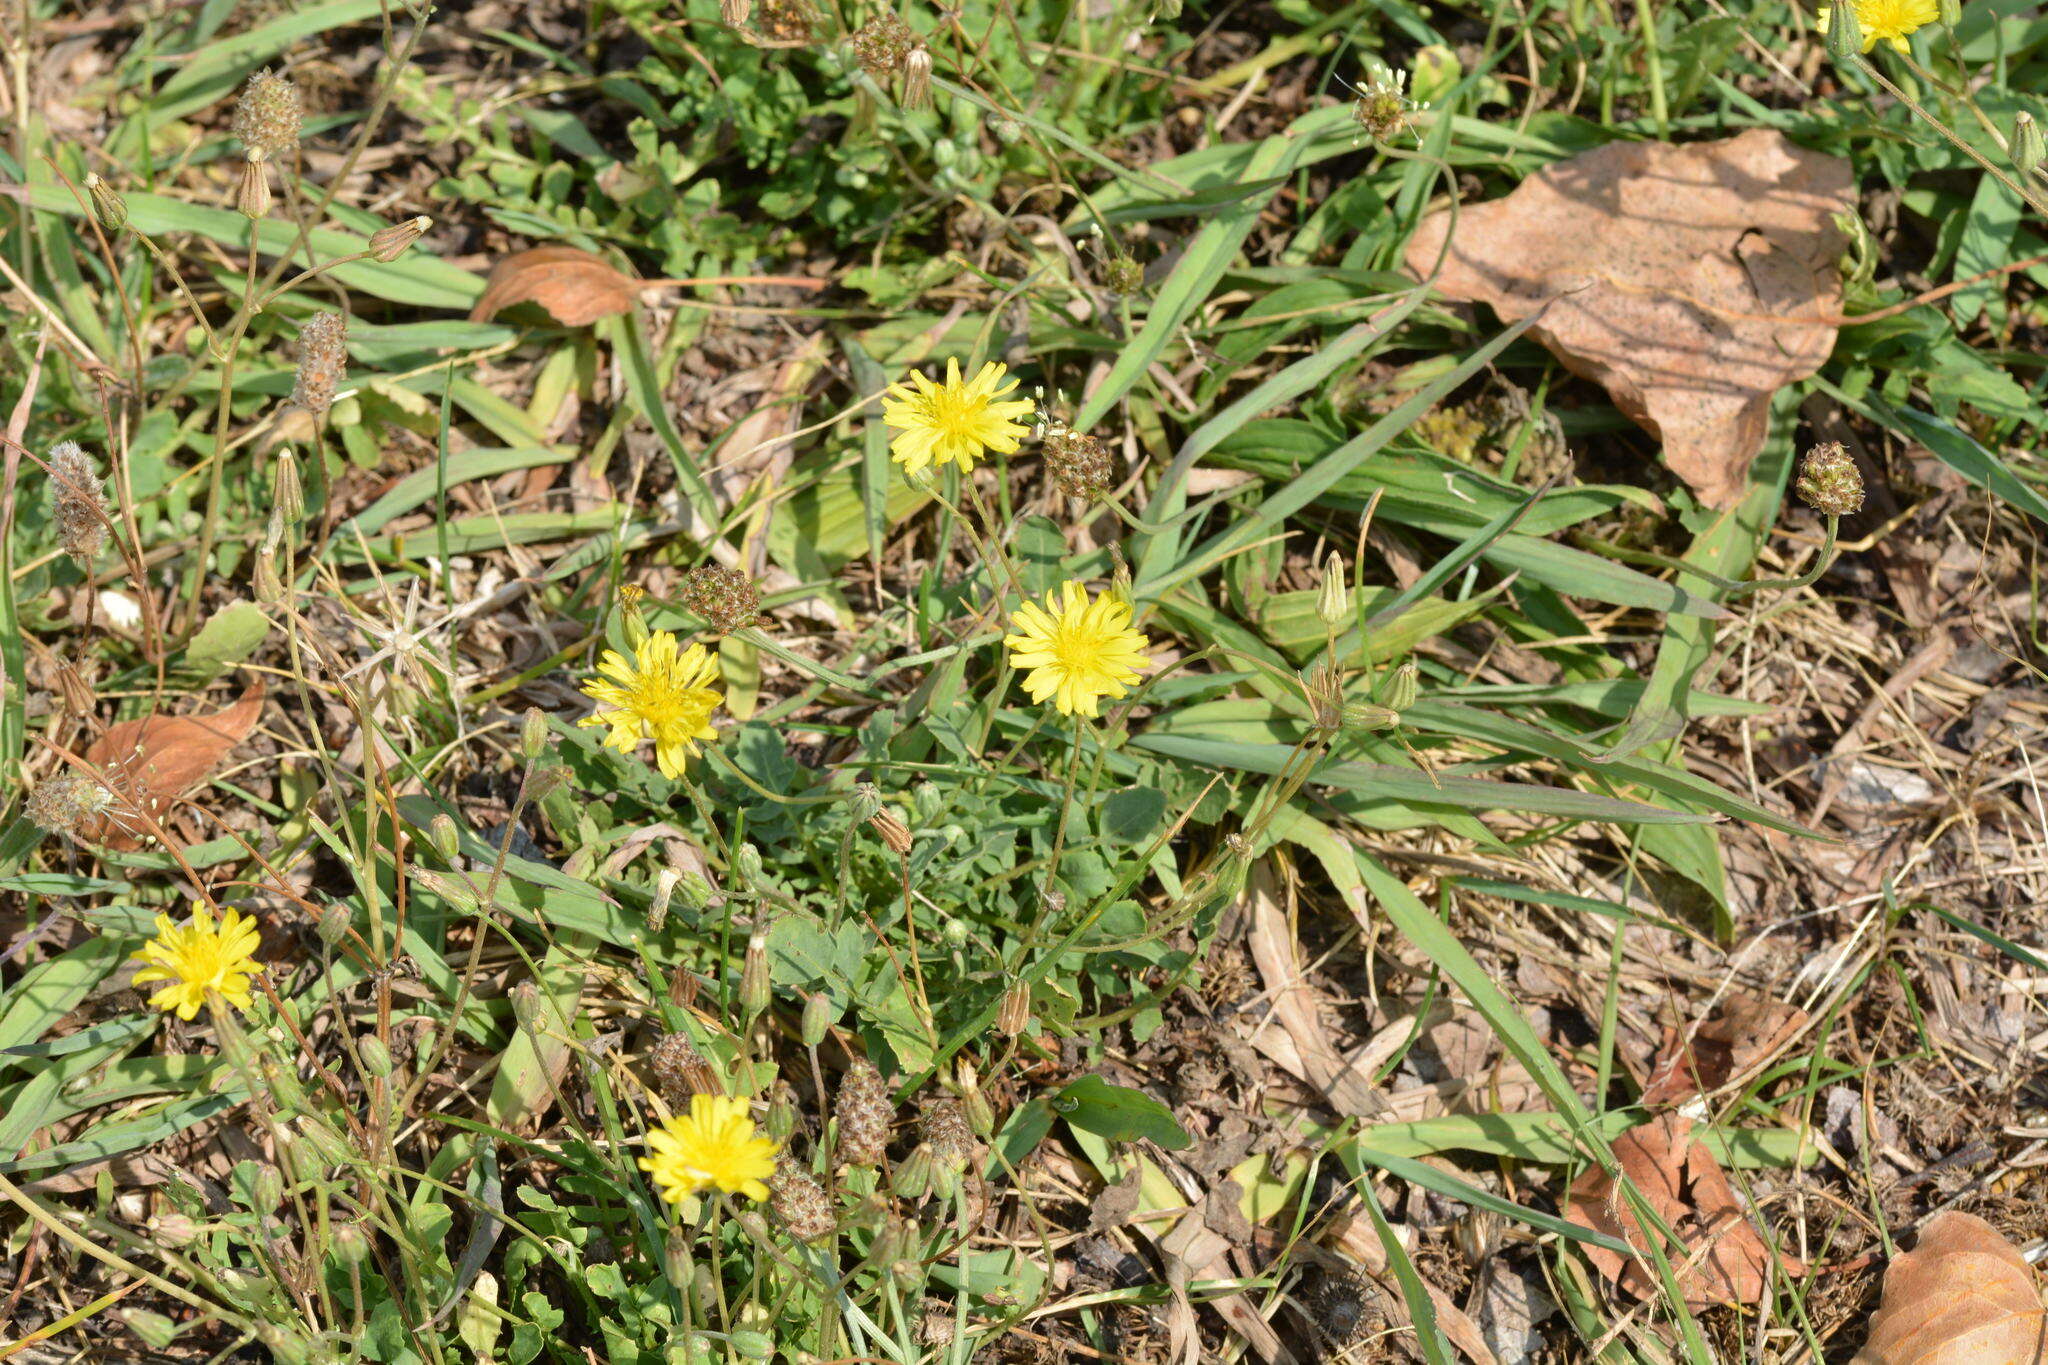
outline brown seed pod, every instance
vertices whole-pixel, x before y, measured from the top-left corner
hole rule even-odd
[[[813,1241],[831,1234],[836,1224],[829,1198],[816,1180],[804,1171],[784,1160],[769,1182],[771,1192],[770,1209],[783,1228],[799,1241]]]
[[[59,543],[65,551],[88,567],[105,547],[109,517],[102,482],[97,475],[92,460],[77,443],[66,441],[54,446],[47,457]]]

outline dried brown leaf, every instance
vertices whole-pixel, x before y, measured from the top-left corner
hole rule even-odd
[[[642,283],[620,272],[599,257],[577,248],[556,245],[532,248],[503,257],[492,269],[484,291],[471,311],[470,321],[487,321],[514,304],[533,302],[565,326],[578,327],[631,311]]]
[[[2039,1365],[2048,1359],[2047,1323],[2032,1271],[2018,1251],[1993,1226],[1970,1214],[1948,1211],[1936,1215],[1922,1228],[1913,1250],[1896,1258],[1885,1273],[1881,1305],[1871,1320],[1867,1341],[1851,1365]]]
[[[1742,992],[1730,992],[1715,1015],[1694,1031],[1689,1041],[1676,1029],[1670,1031],[1642,1095],[1643,1106],[1653,1109],[1675,1107],[1696,1094],[1710,1093],[1745,1080],[1763,1068],[1803,1028],[1808,1016],[1795,1006]]]
[[[1773,1255],[1749,1224],[1722,1169],[1709,1151],[1692,1137],[1692,1121],[1678,1114],[1668,1114],[1622,1133],[1613,1146],[1621,1168],[1659,1218],[1684,1244],[1684,1257],[1670,1256],[1677,1285],[1688,1305],[1701,1308],[1718,1303],[1756,1304],[1768,1286]],[[1573,1184],[1564,1215],[1576,1224],[1626,1241],[1642,1253],[1627,1257],[1604,1247],[1586,1246],[1586,1255],[1598,1270],[1635,1297],[1651,1298],[1662,1290],[1658,1270],[1647,1252],[1649,1232],[1640,1225],[1617,1180],[1595,1167]],[[1803,1273],[1803,1264],[1789,1259],[1783,1262],[1788,1273]]]
[[[177,799],[195,787],[252,732],[262,713],[265,689],[259,679],[239,700],[214,714],[199,716],[156,716],[117,723],[89,747],[84,756],[116,798],[112,806],[95,821],[81,825],[80,836],[115,850],[137,849]]]
[[[1801,149],[1773,129],[1753,129],[1733,138],[1681,145],[1647,142],[1613,143],[1545,167],[1504,198],[1461,210],[1436,287],[1451,298],[1487,302],[1505,321],[1516,321],[1549,302],[1548,314],[1529,330],[1572,371],[1602,384],[1622,411],[1662,441],[1669,466],[1710,506],[1728,506],[1744,491],[1749,465],[1765,439],[1771,394],[1816,371],[1833,349],[1841,292],[1836,264],[1845,242],[1831,215],[1851,207],[1853,179],[1848,161]],[[1422,222],[1405,256],[1410,270],[1427,277],[1454,228],[1448,212]]]

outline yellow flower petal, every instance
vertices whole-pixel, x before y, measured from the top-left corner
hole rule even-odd
[[[1151,666],[1148,638],[1131,627],[1129,604],[1107,594],[1091,601],[1081,583],[1070,581],[1046,598],[1044,605],[1025,603],[1011,616],[1012,633],[1004,638],[1012,666],[1024,671],[1023,688],[1035,703],[1050,699],[1061,714],[1096,717],[1101,699],[1121,699]]]

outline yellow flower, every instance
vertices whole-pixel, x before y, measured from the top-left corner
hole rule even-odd
[[[147,964],[132,979],[137,986],[158,980],[172,983],[149,997],[149,1005],[167,1011],[175,1011],[182,1020],[193,1020],[212,989],[237,1008],[245,1011],[253,1006],[249,980],[259,969],[253,958],[261,940],[254,919],[229,909],[217,926],[207,906],[195,904],[191,918],[180,926],[167,914],[156,915],[157,935],[131,956]]]
[[[631,661],[615,651],[605,651],[596,676],[583,683],[582,691],[599,703],[597,711],[577,723],[583,727],[610,726],[604,744],[630,754],[644,738],[654,740],[660,773],[672,779],[682,775],[687,757],[697,751],[697,741],[717,738],[708,718],[724,698],[715,686],[719,672],[714,657],[699,643],[680,650],[675,634],[656,630],[641,643]]]
[[[891,385],[884,402],[884,423],[900,432],[891,443],[892,458],[914,476],[931,466],[955,462],[965,473],[990,450],[1014,454],[1027,430],[1013,419],[1031,416],[1035,405],[1028,399],[1002,401],[1002,396],[1017,388],[1016,379],[1003,383],[1007,367],[995,362],[984,363],[972,381],[962,381],[958,360],[948,360],[945,383],[936,383],[920,371],[912,371],[909,384]]]
[[[761,1201],[771,1194],[764,1180],[774,1173],[777,1144],[773,1139],[757,1135],[747,1102],[741,1098],[696,1094],[691,1097],[691,1113],[670,1119],[646,1136],[651,1155],[638,1160],[639,1167],[651,1174],[663,1200],[673,1204],[710,1186]]]
[[[1044,606],[1028,601],[1010,618],[1014,633],[1005,637],[1012,665],[1027,672],[1023,686],[1035,702],[1052,698],[1059,713],[1096,717],[1100,698],[1120,699],[1150,666],[1147,637],[1131,627],[1131,606],[1111,593],[1090,601],[1084,586],[1071,580],[1046,598]]]
[[[1939,15],[1938,0],[1852,0],[1852,5],[1862,37],[1861,50],[1869,53],[1880,40],[1888,41],[1901,53],[1909,51],[1905,38],[1922,27],[1937,21]],[[1828,7],[1818,11],[1818,27],[1823,34],[1828,33],[1832,12]]]

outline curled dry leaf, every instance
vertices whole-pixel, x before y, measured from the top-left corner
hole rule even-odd
[[[1682,1258],[1667,1251],[1679,1289],[1687,1305],[1701,1308],[1718,1303],[1757,1304],[1768,1286],[1773,1255],[1751,1227],[1721,1167],[1706,1147],[1692,1137],[1692,1121],[1674,1112],[1629,1130],[1614,1141],[1614,1151],[1621,1167],[1662,1222],[1676,1234],[1686,1250]],[[1573,1184],[1564,1215],[1578,1225],[1628,1241],[1640,1254],[1628,1257],[1604,1247],[1586,1246],[1586,1254],[1597,1269],[1635,1297],[1648,1299],[1662,1292],[1656,1262],[1648,1256],[1648,1236],[1614,1178],[1596,1167]],[[1803,1273],[1804,1264],[1786,1257],[1781,1263],[1789,1274]]]
[[[1867,1341],[1851,1365],[2040,1365],[2048,1360],[2047,1323],[2032,1271],[2018,1251],[1988,1223],[1973,1215],[1950,1211],[1937,1214],[1922,1228],[1913,1250],[1896,1258],[1885,1273],[1881,1305],[1872,1318]]]
[[[1697,1094],[1713,1092],[1748,1079],[1767,1065],[1807,1022],[1806,1012],[1788,1004],[1737,991],[1730,993],[1713,1016],[1693,1031],[1689,1041],[1679,1029],[1670,1030],[1642,1095],[1642,1105],[1653,1110],[1677,1106]]]
[[[527,301],[537,304],[564,326],[581,327],[605,317],[630,312],[643,282],[622,273],[597,256],[576,248],[556,245],[538,247],[514,253],[499,260],[488,277],[485,289],[470,312],[470,321],[487,321],[508,307]]]
[[[1549,303],[1548,314],[1529,331],[1569,369],[1604,386],[1619,409],[1662,441],[1669,466],[1710,506],[1728,506],[1743,493],[1750,463],[1765,440],[1771,394],[1819,369],[1834,345],[1841,292],[1836,264],[1845,243],[1832,215],[1851,207],[1854,180],[1848,161],[1799,148],[1774,130],[1754,129],[1732,138],[1692,144],[1612,143],[1544,168],[1502,199],[1462,209],[1435,287],[1452,298],[1488,303],[1510,323]],[[1453,223],[1446,212],[1423,221],[1407,248],[1407,267],[1425,278],[1435,267]]]
[[[151,834],[175,801],[203,780],[227,755],[250,735],[261,716],[265,692],[260,681],[252,685],[239,700],[214,714],[197,716],[154,716],[115,724],[88,748],[84,756],[115,796],[112,806],[98,819],[81,825],[80,836],[114,850],[134,850]]]

